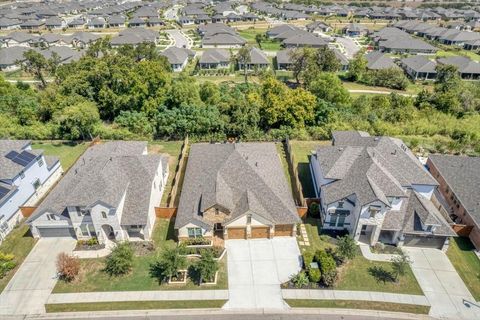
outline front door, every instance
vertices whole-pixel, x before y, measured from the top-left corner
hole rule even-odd
[[[362,225],[361,231],[361,235],[366,235],[367,225]]]
[[[223,225],[220,223],[215,223],[214,226],[214,231],[223,231]]]

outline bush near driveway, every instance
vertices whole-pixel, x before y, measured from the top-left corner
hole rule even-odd
[[[160,283],[178,275],[179,271],[187,267],[187,260],[185,256],[180,255],[180,250],[179,246],[174,248],[168,248],[164,250],[154,263],[151,264],[150,269],[151,276],[157,278]]]
[[[129,273],[132,267],[133,261],[133,251],[131,246],[129,242],[124,242],[119,244],[113,249],[111,253],[107,258],[105,264],[105,271],[111,276],[118,276],[123,275]]]
[[[80,269],[80,263],[79,259],[66,253],[60,253],[57,257],[57,263],[56,261],[57,269],[58,274],[59,272],[59,277],[65,281],[69,282],[75,279],[79,273]]]
[[[0,251],[0,279],[4,278],[9,271],[15,268],[16,264],[14,260],[15,256],[12,254],[7,254]]]

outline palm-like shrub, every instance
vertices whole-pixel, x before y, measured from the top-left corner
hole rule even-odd
[[[199,279],[199,283],[206,280],[206,282],[211,282],[215,280],[215,275],[219,268],[218,261],[214,259],[213,251],[209,250],[202,250],[201,257],[198,262],[194,265],[194,269],[198,275]]]
[[[185,256],[180,255],[180,250],[179,246],[174,248],[167,248],[164,250],[162,252],[155,262],[151,264],[150,269],[150,274],[154,277],[158,278],[160,282],[172,277],[176,276],[181,269],[185,269],[187,265],[187,260]]]

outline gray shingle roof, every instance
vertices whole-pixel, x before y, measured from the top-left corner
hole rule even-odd
[[[155,176],[156,171],[162,160],[163,156],[159,155],[143,155],[147,142],[132,141],[128,142],[122,141],[114,141],[89,147],[85,152],[34,212],[27,222],[29,222],[47,211],[60,214],[69,206],[87,207],[99,201],[114,207],[118,206],[125,193],[125,197],[121,225],[139,224],[143,226],[147,223],[152,182]]]
[[[423,56],[415,55],[417,56],[411,56],[407,58],[401,59],[401,63],[408,67],[417,72],[421,72],[436,73],[436,62],[433,61]]]
[[[193,57],[195,54],[195,52],[191,50],[184,48],[173,47],[169,47],[160,54],[163,56],[165,56],[170,64],[183,64],[189,57]]]
[[[450,57],[442,58],[438,59],[438,62],[442,64],[452,65],[456,66],[459,72],[462,73],[466,73],[479,74],[480,72],[480,64],[466,57],[460,56],[454,56]]]
[[[429,157],[437,169],[457,198],[469,213],[479,226],[480,224],[480,157],[453,156],[449,155],[436,155],[434,154]]]
[[[0,180],[8,180],[13,178],[21,172],[24,168],[24,166],[20,164],[15,162],[5,156],[10,152],[13,151],[20,153],[32,143],[27,140],[0,140]]]
[[[237,144],[194,144],[191,148],[187,165],[177,216],[175,223],[175,228],[180,228],[191,222],[209,229],[214,225],[203,219],[202,213],[213,206],[218,205],[228,210],[230,214],[228,221],[234,220],[248,211],[254,212],[272,224],[289,224],[299,222],[295,206],[275,145],[271,143],[241,143]]]
[[[394,63],[392,59],[384,54],[384,53],[377,51],[373,51],[365,55],[365,57],[368,63],[367,66],[368,69],[375,70],[393,68],[398,68],[398,66]]]
[[[199,60],[199,63],[214,63],[229,62],[230,60],[230,52],[224,49],[207,49],[209,50],[205,50]]]

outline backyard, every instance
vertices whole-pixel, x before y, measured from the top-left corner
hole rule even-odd
[[[263,36],[260,42],[260,49],[268,51],[277,51],[281,49],[281,44],[279,41],[270,39],[265,37],[266,29],[252,28],[241,30],[237,32],[246,40],[248,44],[258,46],[256,39],[256,34],[260,34]]]
[[[398,282],[380,280],[376,274],[380,270],[391,271],[392,267],[390,262],[383,262],[371,261],[364,258],[359,249],[356,256],[338,269],[338,279],[333,289],[342,290],[367,291],[398,293],[424,295],[414,276],[413,272],[409,267],[405,275],[399,278]],[[302,251],[309,249],[316,251],[316,250],[336,247],[336,239],[329,235],[324,234],[319,235],[318,220],[308,217],[305,224],[311,247],[301,246]]]
[[[480,260],[474,252],[474,246],[468,238],[462,237],[456,237],[450,240],[450,244],[447,253],[447,255],[470,292],[477,301],[480,301]]]
[[[87,148],[89,144],[85,142],[78,142],[80,143],[72,142],[50,141],[37,141],[32,144],[32,149],[40,149],[44,150],[44,155],[50,156],[54,156],[58,157],[60,161],[62,166],[65,171],[71,167],[79,157]]]
[[[156,259],[161,251],[167,247],[172,247],[176,245],[173,239],[173,221],[166,219],[158,219],[153,234],[154,250],[144,255],[134,257],[132,269],[127,275],[114,277],[108,275],[104,270],[105,262],[105,258],[81,260],[81,269],[78,279],[71,282],[59,281],[53,291],[55,293],[89,292],[108,291],[133,291],[156,290],[186,290],[209,289],[227,289],[227,281],[226,256],[219,262],[220,266],[217,284],[213,285],[204,285],[200,286],[188,280],[186,284],[171,284],[161,283],[155,278],[150,275],[150,266]]]

